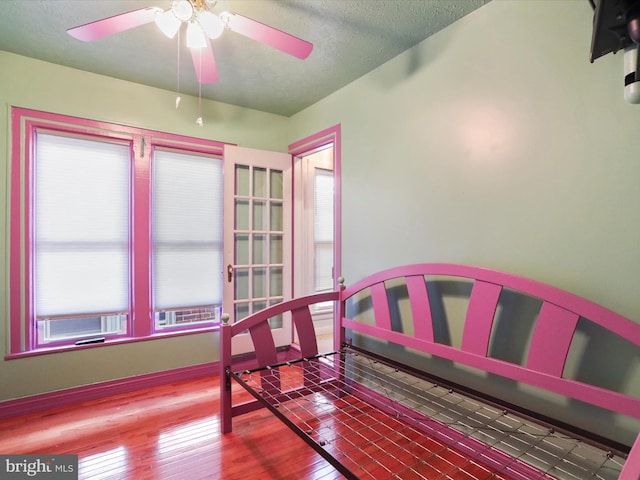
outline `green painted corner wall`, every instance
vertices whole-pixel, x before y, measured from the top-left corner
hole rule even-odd
[[[623,54],[609,55],[590,64],[589,55],[593,12],[588,0],[495,0],[290,119],[288,140],[292,141],[339,122],[342,130],[342,274],[349,283],[380,269],[415,262],[449,262],[473,264],[503,270],[547,282],[594,300],[640,323],[640,223],[637,216],[640,205],[640,105],[630,105],[623,100]]]
[[[626,103],[623,97],[623,58],[621,53],[589,62],[593,10],[587,0],[494,0],[444,30],[291,118],[288,140],[292,141],[336,123],[341,123],[342,221],[342,274],[348,284],[381,269],[418,262],[448,262],[477,265],[515,273],[563,288],[603,305],[640,324],[640,224],[637,210],[640,206],[640,106]],[[544,408],[546,413],[629,445],[635,440],[640,422],[609,415],[560,398],[550,401],[522,386],[504,385],[479,375],[467,380],[486,393],[532,408]],[[640,363],[636,361],[614,374],[633,396],[640,381]],[[595,374],[604,384],[613,373],[598,365]],[[453,366],[443,373],[450,378],[459,378],[464,369]],[[603,359],[615,353],[602,351]]]

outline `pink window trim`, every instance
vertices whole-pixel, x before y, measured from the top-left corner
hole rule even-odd
[[[129,142],[132,147],[131,154],[136,157],[131,173],[131,200],[135,197],[130,214],[131,275],[133,279],[130,298],[130,316],[128,324],[128,340],[144,339],[184,333],[184,330],[177,329],[157,335],[153,328],[152,305],[150,282],[151,275],[150,202],[150,148],[164,147],[209,154],[222,157],[226,143],[87,119],[12,106],[11,112],[10,221],[10,286],[21,286],[9,289],[10,354],[6,358],[18,357],[31,351],[42,353],[69,349],[69,344],[53,347],[37,348],[34,325],[32,272],[33,230],[31,210],[33,203],[31,174],[33,167],[33,138],[36,129],[46,129],[57,132],[92,136]],[[206,331],[210,326],[196,331]],[[147,318],[141,319],[143,312]]]

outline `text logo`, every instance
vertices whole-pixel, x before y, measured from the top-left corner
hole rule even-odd
[[[59,480],[78,480],[78,455],[31,455],[0,455],[0,479],[5,480],[36,479]]]

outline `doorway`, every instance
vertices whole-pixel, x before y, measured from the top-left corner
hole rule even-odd
[[[340,226],[339,127],[335,127],[319,134],[320,138],[314,142],[312,136],[309,143],[299,145],[298,149],[294,150],[293,181],[294,200],[293,205],[294,231],[293,266],[294,270],[293,283],[294,297],[331,291],[337,288],[337,279],[340,275]],[[320,351],[328,351],[333,348],[333,336],[335,313],[334,305],[330,303],[316,305],[311,312],[318,341]]]

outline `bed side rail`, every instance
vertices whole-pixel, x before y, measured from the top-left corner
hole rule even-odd
[[[483,268],[450,264],[416,264],[391,269],[374,274],[344,289],[341,295],[340,327],[368,335],[512,379],[632,417],[640,418],[640,398],[564,376],[567,359],[578,323],[583,318],[594,323],[640,348],[640,325],[612,311],[576,295],[536,281],[505,273]],[[513,362],[491,356],[490,345],[497,311],[505,289],[537,299],[541,305],[533,326],[523,362]],[[463,279],[471,284],[460,345],[456,346],[438,342],[434,333],[436,318],[441,312],[430,304],[429,279],[442,277]],[[413,325],[413,334],[403,333],[392,316],[387,283],[404,279]],[[347,316],[349,300],[365,293],[373,312],[374,322],[363,322]]]
[[[276,304],[254,313],[235,323],[230,323],[228,314],[224,314],[220,329],[220,379],[221,427],[223,433],[231,432],[232,425],[232,418],[235,414],[231,396],[230,372],[233,364],[233,356],[232,347],[233,337],[248,332],[254,345],[256,367],[264,367],[278,363],[277,349],[268,320],[283,314],[290,313],[293,324],[298,334],[300,351],[299,357],[304,359],[318,354],[318,347],[310,307],[316,304],[331,301],[335,302],[339,300],[339,291],[325,293],[310,295],[293,299]],[[274,370],[264,374],[277,376],[278,372]],[[243,413],[241,407],[237,414]]]

